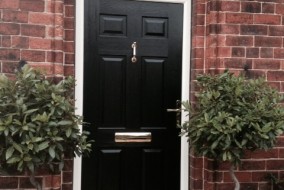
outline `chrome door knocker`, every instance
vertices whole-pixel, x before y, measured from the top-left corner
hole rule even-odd
[[[135,42],[133,42],[131,46],[133,50],[133,55],[131,59],[132,63],[136,63],[137,61],[136,55],[137,43]]]

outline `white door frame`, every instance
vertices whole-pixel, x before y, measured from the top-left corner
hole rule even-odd
[[[75,20],[76,24],[75,31],[76,32],[75,39],[75,76],[77,84],[75,88],[75,97],[76,114],[81,115],[83,114],[83,90],[84,50],[84,4],[85,0],[77,0],[76,3],[76,13]],[[191,32],[191,0],[138,0],[141,1],[164,2],[171,3],[180,3],[184,5],[183,26],[183,35],[182,74],[182,100],[188,100],[189,96],[190,76],[190,66]],[[181,185],[180,190],[188,190],[189,182],[189,150],[188,143],[186,137],[181,137],[181,172],[180,170],[181,177],[180,181]],[[73,190],[81,190],[81,174],[82,168],[81,164],[82,160],[81,158],[75,158],[74,161],[73,184]],[[182,123],[186,118],[185,113],[182,113]]]

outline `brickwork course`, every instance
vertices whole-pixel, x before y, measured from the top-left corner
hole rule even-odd
[[[283,42],[284,36],[284,0],[197,0],[192,3],[193,8],[192,19],[192,48],[191,73],[192,95],[197,89],[194,88],[194,82],[196,74],[203,73],[221,73],[225,68],[237,74],[247,69],[249,76],[253,78],[261,76],[265,77],[271,85],[282,93],[284,93],[284,46]],[[236,169],[236,174],[241,184],[241,189],[266,190],[272,189],[267,176],[271,174],[280,179],[284,179],[284,137],[280,136],[275,148],[268,151],[247,152],[241,166]],[[233,190],[234,186],[228,171],[229,167],[228,163],[217,163],[209,159],[197,157],[191,153],[190,158],[190,190]]]
[[[194,87],[195,76],[200,73],[219,73],[228,68],[233,72],[240,73],[247,69],[251,77],[263,76],[275,88],[284,94],[284,0],[192,0],[192,44],[191,77],[191,95],[196,91]],[[0,71],[8,75],[13,73],[20,60],[27,60],[30,65],[43,69],[48,76],[58,78],[74,74],[74,68],[75,60],[74,56],[75,46],[74,40],[75,36],[74,26],[75,0],[0,0]],[[284,179],[284,137],[279,137],[277,145],[274,149],[267,151],[247,152],[241,166],[236,170],[236,174],[241,183],[241,189],[251,189],[270,190],[271,188],[266,176],[272,174],[279,178]],[[229,176],[227,163],[221,164],[205,158],[194,156],[191,152],[190,157],[190,190],[233,190],[233,183]],[[45,171],[38,173],[37,180],[42,182],[45,190],[57,189],[66,190],[72,190],[72,172],[73,164],[72,160],[67,160],[64,171],[58,174],[51,174]],[[5,189],[15,190],[20,189],[33,189],[27,178],[23,173],[22,175],[4,176],[0,177],[0,190]]]

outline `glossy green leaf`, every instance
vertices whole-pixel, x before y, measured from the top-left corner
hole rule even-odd
[[[41,143],[38,145],[38,150],[40,151],[45,149],[48,148],[49,144],[49,142],[47,141],[45,141]]]
[[[13,155],[14,151],[15,150],[13,146],[9,147],[6,151],[6,155],[4,156],[6,156],[6,160],[7,160]]]

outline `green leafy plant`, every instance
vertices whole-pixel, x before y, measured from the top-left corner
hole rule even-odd
[[[183,123],[182,128],[189,139],[190,143],[197,155],[205,156],[220,161],[229,161],[231,164],[230,174],[236,185],[234,189],[239,189],[240,185],[233,171],[236,166],[240,163],[246,149],[252,151],[259,149],[267,150],[274,146],[278,135],[282,134],[284,129],[284,109],[278,104],[282,99],[279,93],[273,89],[261,78],[248,80],[241,76],[235,76],[227,71],[224,73],[216,76],[206,75],[197,76],[197,84],[200,90],[196,95],[197,101],[193,104],[186,102],[183,103],[185,111],[189,113],[189,120]]]
[[[15,169],[21,172],[29,172],[31,182],[37,189],[41,189],[40,185],[34,180],[35,171],[42,166],[49,166],[51,170],[61,170],[64,165],[64,158],[78,156],[90,152],[91,148],[91,143],[87,139],[88,132],[81,132],[79,127],[82,123],[82,118],[74,113],[73,96],[75,80],[71,77],[69,77],[55,85],[48,80],[38,71],[31,68],[26,65],[17,73],[15,79],[9,79],[4,75],[0,75],[0,166],[2,170],[6,170],[10,168]]]

